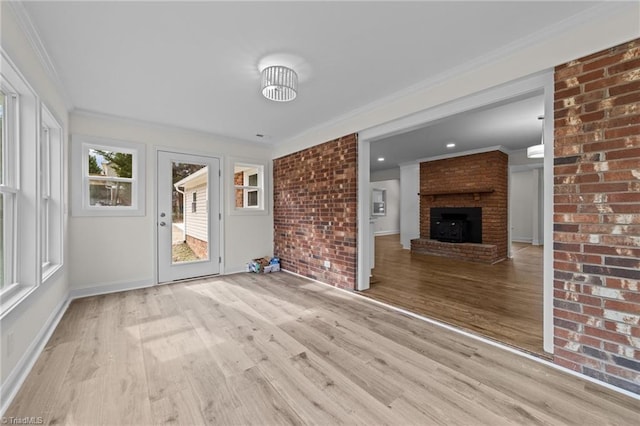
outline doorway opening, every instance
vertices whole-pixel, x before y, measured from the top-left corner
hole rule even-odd
[[[543,127],[537,117],[545,111],[553,111],[553,74],[549,71],[425,111],[420,122],[416,115],[359,133],[362,148],[368,158],[360,159],[359,166],[367,168],[366,186],[375,186],[377,180],[398,179],[400,189],[400,234],[383,235],[385,230],[376,228],[375,217],[363,214],[361,222],[363,241],[371,260],[361,273],[358,288],[364,295],[472,332],[539,356],[548,357],[553,351],[552,295],[552,247],[544,245],[544,240],[551,241],[552,229],[550,191],[542,191],[552,185],[551,151],[534,165],[526,156],[526,148],[540,141],[543,131],[545,140],[552,140],[552,117],[545,117]],[[443,253],[419,254],[410,251],[411,240],[424,238],[422,230],[430,230],[431,224],[421,226],[420,194],[420,163],[428,161],[475,154],[499,149],[509,155],[509,180],[513,172],[527,170],[536,174],[540,185],[534,217],[538,222],[535,237],[513,236],[513,204],[503,213],[509,217],[503,229],[508,235],[508,259],[494,264],[455,259]],[[502,126],[506,129],[524,125],[516,116],[493,122],[488,118],[493,111],[515,111],[536,103],[539,110],[527,112],[526,117],[538,133],[520,146],[490,132]],[[393,159],[393,153],[402,152],[408,139],[419,135],[421,143],[408,144],[411,160],[398,161],[396,171],[372,167],[378,158]],[[447,127],[456,129],[469,128],[478,144],[472,147],[460,132],[446,132]],[[386,143],[394,141],[392,155],[381,151]],[[467,242],[452,241],[444,243],[453,246],[455,251]],[[454,122],[460,118],[467,118],[469,123]],[[448,152],[452,144],[456,149]]]

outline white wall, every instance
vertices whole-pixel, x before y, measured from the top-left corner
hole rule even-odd
[[[544,241],[544,190],[543,159],[528,159],[526,153],[526,149],[522,150],[509,152],[510,186],[509,210],[510,230],[510,237],[512,241],[530,242],[535,245],[542,245]]]
[[[262,162],[270,160],[271,150],[270,145],[252,144],[218,136],[129,120],[84,113],[72,113],[70,117],[70,134],[79,134],[111,139],[145,143],[147,147],[147,184],[146,215],[142,217],[71,217],[69,221],[70,235],[70,256],[73,260],[70,271],[70,282],[74,290],[142,285],[154,283],[156,274],[155,251],[155,193],[156,171],[155,148],[220,157],[222,167],[228,167],[227,159],[231,156]],[[223,205],[223,222],[224,244],[221,249],[224,273],[239,272],[250,259],[273,254],[273,218],[271,209],[265,215],[229,215],[229,210]],[[223,200],[227,201],[231,183],[226,179],[227,173],[222,170]],[[267,190],[267,198],[272,199],[271,191]],[[119,265],[116,269],[104,265]]]
[[[510,203],[511,209],[510,213],[511,223],[511,237],[512,241],[525,242],[531,243],[533,239],[534,225],[533,220],[534,196],[537,200],[537,194],[534,194],[534,180],[537,180],[537,175],[531,170],[516,172],[511,173],[510,184]]]
[[[70,257],[65,253],[63,267],[0,320],[1,361],[0,366],[1,394],[1,409],[6,408],[5,404],[16,389],[38,354],[40,347],[46,343],[48,329],[65,307],[69,289],[68,276]],[[38,57],[24,33],[11,4],[3,1],[0,5],[2,36],[1,41],[3,49],[38,95],[64,129],[63,154],[65,159],[68,151],[67,137],[68,115],[63,94],[59,91],[52,78],[47,74]],[[68,238],[66,214],[64,218],[63,238]],[[66,204],[68,199],[65,193],[64,198]]]
[[[395,168],[377,171],[370,173],[370,181],[373,182],[396,179],[396,180],[400,179],[400,167],[395,167]]]
[[[419,164],[410,164],[401,166],[400,171],[401,176],[400,181],[400,199],[401,211],[400,215],[401,243],[404,249],[410,249],[410,245],[411,239],[419,238],[420,234],[419,216],[420,200],[418,194],[420,192],[419,171]]]
[[[387,235],[400,233],[400,182],[397,178],[392,180],[388,180],[373,182],[371,182],[370,187],[372,189],[381,189],[386,191],[386,215],[382,216],[371,216],[375,218],[374,229],[374,233],[377,235]]]

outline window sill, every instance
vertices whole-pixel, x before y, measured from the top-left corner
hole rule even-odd
[[[62,266],[61,264],[51,263],[47,264],[42,266],[42,284],[46,283],[49,280],[60,270],[61,270]]]
[[[15,308],[35,290],[38,286],[28,286],[19,284],[15,284],[5,289],[0,294],[0,319],[4,318],[7,315]]]

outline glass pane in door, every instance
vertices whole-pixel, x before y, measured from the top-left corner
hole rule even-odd
[[[172,263],[194,262],[209,259],[208,224],[208,167],[202,164],[186,163],[173,161],[172,166]]]

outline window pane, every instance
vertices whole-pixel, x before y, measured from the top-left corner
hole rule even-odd
[[[89,179],[89,192],[90,198],[89,202],[90,206],[115,206],[130,207],[132,200],[132,182],[115,182],[97,179]]]
[[[251,190],[253,191],[248,191],[247,201],[249,207],[254,207],[258,206],[258,191],[256,190]]]
[[[5,138],[5,123],[4,114],[6,109],[5,104],[6,97],[4,93],[0,90],[0,133],[1,137],[0,142],[0,183],[4,183],[4,160]]]
[[[233,177],[234,183],[234,196],[233,203],[236,210],[260,210],[264,208],[263,204],[262,193],[264,182],[264,166],[262,165],[243,163],[234,163],[234,173]]]
[[[5,222],[6,218],[5,209],[4,194],[0,194],[0,290],[5,286],[5,264],[7,248],[7,240],[5,237]],[[6,110],[5,107],[5,102],[6,98],[4,93],[0,91],[0,133],[1,137],[0,142],[0,183],[4,183],[4,163],[6,139],[5,132],[5,120],[4,115]]]
[[[11,193],[1,193],[0,196],[0,289],[13,283],[15,278],[13,269],[13,265],[15,250],[15,236],[14,232],[15,226],[15,194]]]
[[[48,264],[50,259],[49,252],[49,234],[50,230],[49,221],[49,209],[50,203],[49,199],[43,199],[41,207],[41,257],[42,255],[41,261],[42,265]]]
[[[173,179],[172,184],[173,195],[172,234],[172,264],[209,259],[208,235],[209,223],[206,205],[208,190],[208,166],[200,164],[174,162],[172,166]]]
[[[5,244],[4,221],[5,223],[4,202],[4,194],[0,194],[0,289],[4,288],[5,282],[5,253],[6,251]]]
[[[88,165],[88,172],[90,176],[99,176],[103,175],[103,171],[101,167],[100,168],[100,164],[103,160],[103,157],[96,151],[92,149],[89,150]]]
[[[93,149],[89,149],[89,175],[95,176],[97,175],[117,177],[132,178],[133,176],[133,155],[129,153]]]

